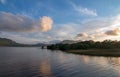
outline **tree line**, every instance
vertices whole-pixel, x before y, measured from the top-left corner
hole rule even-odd
[[[115,41],[110,40],[98,41],[88,40],[90,41],[81,41],[76,43],[70,44],[64,44],[58,43],[60,44],[54,44],[47,46],[48,49],[57,50],[73,50],[86,49],[107,49],[120,48],[120,41],[114,40]]]

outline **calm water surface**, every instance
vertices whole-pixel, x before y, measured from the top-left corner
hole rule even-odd
[[[0,47],[0,77],[120,77],[120,58],[110,57],[97,57],[85,56],[70,54],[64,52],[58,51],[52,51],[45,49],[43,50],[39,48],[31,47],[33,48],[25,47]]]

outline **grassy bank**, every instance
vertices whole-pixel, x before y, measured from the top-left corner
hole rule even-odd
[[[85,55],[98,56],[105,56],[116,57],[120,57],[120,49],[91,49],[87,50],[68,50],[64,52],[72,53],[76,54]]]

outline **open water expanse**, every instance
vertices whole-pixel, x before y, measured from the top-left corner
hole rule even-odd
[[[105,57],[89,56],[77,55],[63,52],[59,51],[53,51],[45,49],[41,49],[38,47],[0,47],[0,77],[120,77],[120,58],[118,57]]]

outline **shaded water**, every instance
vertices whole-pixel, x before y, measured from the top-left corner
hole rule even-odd
[[[70,54],[63,52],[59,51],[41,50],[43,49],[32,47],[34,48],[24,47],[0,47],[0,77],[120,77],[120,58],[108,57],[99,57],[85,56]]]

